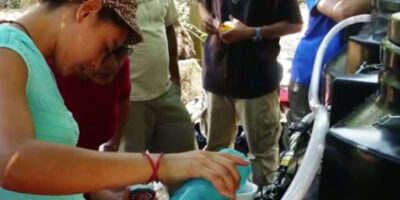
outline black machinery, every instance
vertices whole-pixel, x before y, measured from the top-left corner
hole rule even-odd
[[[381,67],[381,55],[380,46],[381,42],[387,34],[389,22],[392,14],[400,11],[400,0],[372,0],[373,9],[371,15],[371,23],[363,27],[361,31],[357,34],[349,37],[347,48],[345,48],[326,65],[324,74],[325,82],[325,87],[322,98],[327,106],[330,106],[330,124],[335,124],[344,117],[358,105],[362,103],[369,96],[377,90],[378,82],[378,73]],[[347,31],[348,32],[354,32],[354,27]]]
[[[371,24],[364,26],[357,35],[349,37],[348,46],[327,64],[325,70],[325,89],[321,96],[330,111],[330,124],[334,125],[327,135],[323,160],[320,186],[318,198],[322,200],[363,199],[400,199],[396,194],[395,185],[389,184],[388,180],[400,178],[400,135],[395,134],[400,131],[400,13],[392,16],[394,12],[400,11],[400,0],[373,0],[373,8]],[[257,199],[268,200],[276,200],[282,198],[292,179],[296,170],[290,169],[291,164],[296,166],[307,144],[314,116],[310,113],[299,123],[290,128],[289,147],[281,153],[281,163],[272,184],[262,188],[258,195]],[[389,39],[384,39],[387,34]]]
[[[361,199],[366,200],[371,199],[399,199],[397,191],[397,184],[392,184],[400,178],[400,61],[400,12],[392,16],[388,33],[388,38],[382,41],[383,56],[382,60],[384,68],[379,77],[379,93],[369,98],[366,102],[345,118],[341,120],[331,128],[327,136],[322,165],[322,169],[319,198],[325,200],[350,199],[354,200]]]

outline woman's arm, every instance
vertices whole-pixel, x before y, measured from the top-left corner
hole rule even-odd
[[[146,182],[153,172],[147,160],[139,154],[121,153],[104,153],[39,141],[35,139],[34,127],[25,92],[27,72],[24,62],[16,53],[7,49],[0,49],[0,107],[0,183],[3,188],[19,192],[38,194],[66,194],[79,193]],[[194,177],[202,177],[208,179],[225,196],[232,197],[238,185],[239,177],[234,164],[246,165],[246,162],[236,157],[224,154],[196,151],[186,153],[165,155],[162,160],[159,175],[161,181],[172,182],[182,181]],[[153,154],[151,159],[156,160],[157,156]]]
[[[144,159],[141,155],[129,154],[119,154],[103,153],[39,141],[35,139],[35,131],[32,118],[28,106],[25,89],[27,73],[24,61],[14,52],[7,49],[0,49],[0,94],[0,173],[0,182],[2,187],[16,191],[40,194],[61,194],[78,193],[80,192],[144,182],[150,177],[152,172],[148,165],[148,161]]]

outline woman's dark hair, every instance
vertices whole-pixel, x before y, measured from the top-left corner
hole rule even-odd
[[[99,19],[107,21],[111,21],[117,25],[120,26],[128,26],[124,20],[112,9],[107,7],[104,7],[100,10],[99,15]],[[47,8],[50,10],[56,9],[57,8],[65,4],[70,3],[72,2],[68,0],[40,0],[40,2],[45,3],[47,4]]]

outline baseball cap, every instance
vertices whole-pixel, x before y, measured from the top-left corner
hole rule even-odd
[[[136,0],[102,0],[103,7],[110,8],[114,10],[129,27],[130,29],[127,41],[126,40],[125,45],[129,45],[138,43],[142,41],[143,41],[142,33],[139,27],[136,22],[136,13],[137,7],[138,5]],[[67,0],[70,2],[81,2],[81,3],[86,1],[88,0]]]

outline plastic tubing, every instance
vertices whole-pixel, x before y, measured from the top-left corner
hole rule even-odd
[[[309,93],[309,102],[311,109],[315,114],[315,120],[311,136],[303,161],[292,182],[282,199],[283,200],[302,200],[308,191],[313,180],[320,166],[321,161],[324,148],[325,137],[329,127],[329,120],[328,111],[326,107],[320,103],[318,96],[319,88],[319,84],[323,58],[326,49],[333,36],[346,27],[358,23],[366,23],[371,21],[371,15],[367,14],[359,15],[348,18],[335,25],[328,33],[323,40],[317,52],[313,68],[311,83]]]

